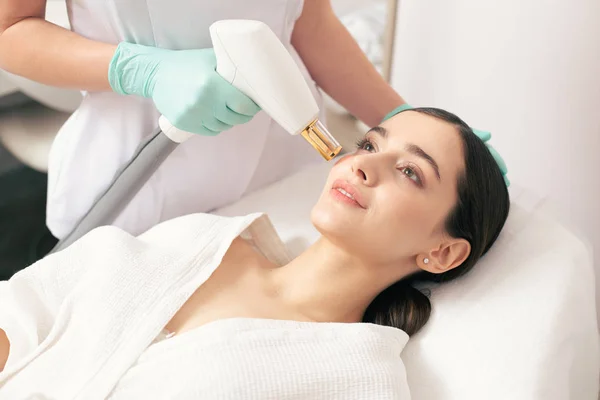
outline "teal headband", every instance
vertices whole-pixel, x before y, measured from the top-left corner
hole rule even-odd
[[[507,168],[505,162],[498,152],[487,142],[491,139],[491,132],[483,131],[471,128],[475,134],[483,141],[495,160],[499,167],[507,187],[510,186],[510,182],[507,176]],[[385,116],[382,122],[387,120],[401,112],[415,108],[407,104],[403,104],[390,112]]]

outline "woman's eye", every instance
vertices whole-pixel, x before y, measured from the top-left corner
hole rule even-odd
[[[362,150],[364,150],[370,152],[375,151],[375,148],[373,144],[369,140],[365,138],[366,139],[361,139],[357,144],[357,149]]]
[[[420,184],[420,179],[418,175],[415,171],[415,170],[410,167],[403,167],[402,169],[401,167],[401,172],[407,176],[410,179],[414,181],[419,184]]]

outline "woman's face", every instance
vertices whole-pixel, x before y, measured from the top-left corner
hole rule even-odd
[[[370,265],[404,262],[414,262],[415,258],[440,248],[449,239],[444,229],[445,220],[457,201],[457,180],[464,168],[462,144],[459,134],[452,125],[428,115],[405,111],[388,120],[380,126],[369,131],[355,153],[344,156],[332,168],[321,196],[312,211],[312,222],[322,235]]]

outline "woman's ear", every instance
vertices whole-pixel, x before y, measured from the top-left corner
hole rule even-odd
[[[464,239],[451,238],[441,244],[439,248],[431,251],[427,254],[419,255],[417,261],[419,268],[428,272],[437,274],[446,272],[460,265],[466,260],[470,253],[471,249],[470,243]]]

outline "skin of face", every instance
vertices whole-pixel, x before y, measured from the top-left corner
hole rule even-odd
[[[464,170],[464,156],[462,141],[456,128],[450,124],[434,117],[406,110],[369,131],[357,147],[356,151],[339,159],[331,170],[322,193],[311,213],[312,223],[324,238],[366,266],[381,274],[386,274],[392,282],[420,269],[436,273],[444,272],[461,264],[469,255],[470,245],[466,240],[449,237],[445,230],[445,220],[457,202],[457,180]]]

